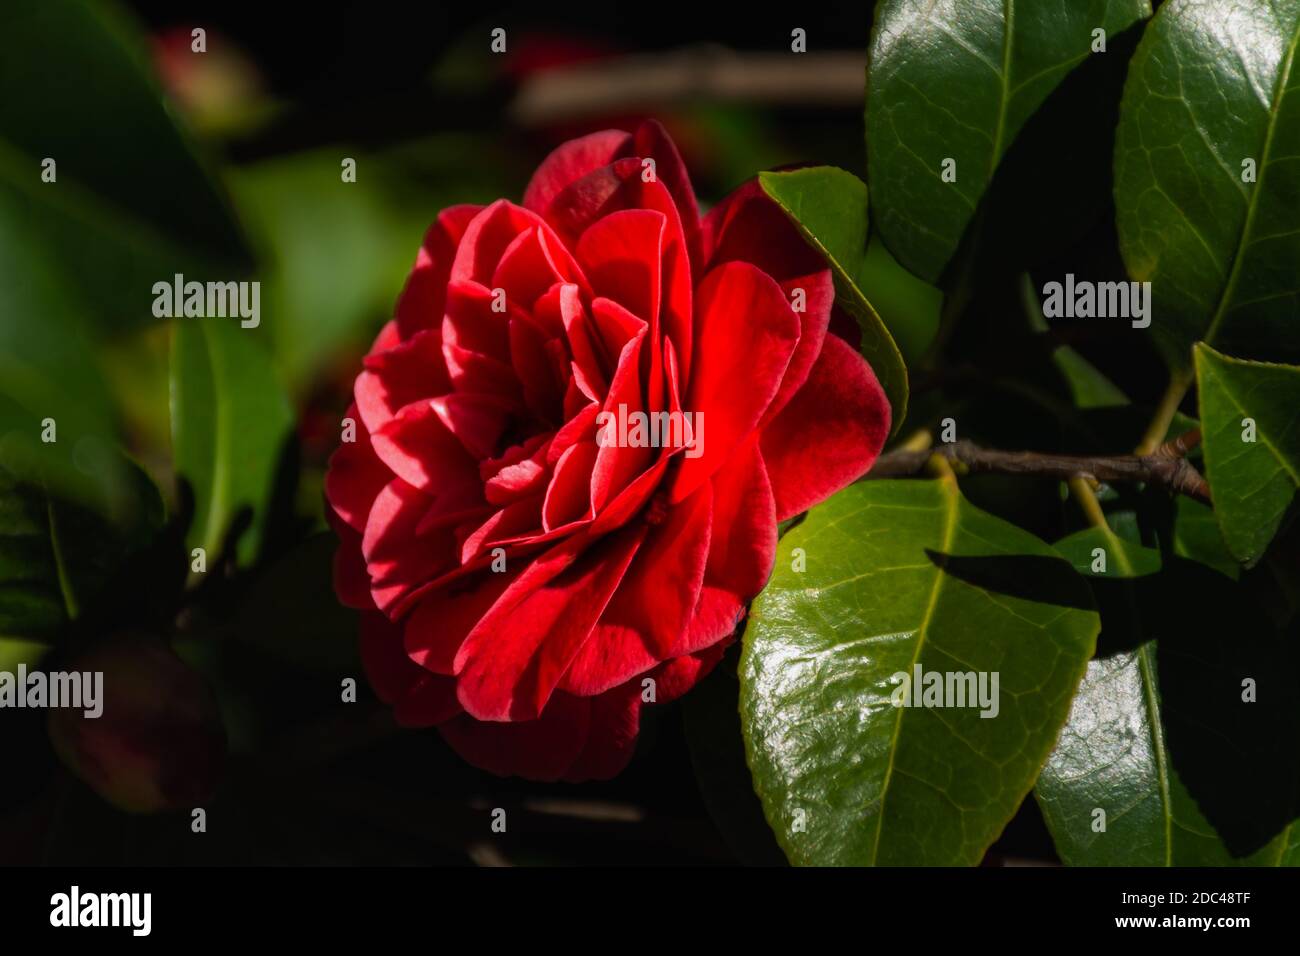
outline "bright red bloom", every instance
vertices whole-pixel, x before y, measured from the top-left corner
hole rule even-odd
[[[684,166],[662,127],[648,122],[634,133],[604,131],[563,144],[546,159],[529,184],[522,202],[448,208],[430,229],[392,320],[379,335],[354,386],[357,441],[341,445],[331,460],[325,489],[342,542],[335,567],[340,599],[363,610],[362,652],[369,679],[403,725],[435,726],[464,758],[495,773],[568,780],[609,777],[623,768],[634,749],[643,697],[664,703],[686,691],[715,664],[772,569],[778,524],[860,477],[874,461],[889,429],[890,409],[874,373],[854,348],[828,330],[834,297],[831,273],[753,182],[739,189],[702,220]],[[632,412],[690,411],[705,422],[701,447],[628,447],[599,440],[596,416],[622,405]],[[804,291],[806,310],[792,308],[796,288]]]

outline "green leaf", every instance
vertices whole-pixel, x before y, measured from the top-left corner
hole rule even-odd
[[[1260,559],[1285,517],[1300,485],[1300,367],[1245,361],[1223,355],[1201,343],[1194,349],[1206,470],[1217,517],[1229,551],[1249,567]],[[1252,442],[1251,433],[1248,420],[1254,422]]]
[[[116,514],[105,515],[75,503],[51,497],[43,488],[21,480],[0,466],[0,635],[48,640],[70,621],[79,619],[102,592],[127,557],[148,545],[163,523],[163,504],[157,488],[140,468],[127,464],[133,492]]]
[[[50,516],[45,497],[15,482],[9,474],[0,470],[0,634],[47,638],[53,635],[67,619],[58,563],[52,542]]]
[[[260,546],[266,508],[273,490],[276,471],[293,421],[292,411],[266,353],[257,341],[257,330],[241,328],[237,319],[180,319],[174,324],[171,361],[171,394],[173,452],[176,472],[190,482],[195,495],[195,513],[186,542],[190,548],[204,547],[210,563],[219,555],[236,516],[245,508],[252,508],[252,531],[241,536],[237,546],[237,562],[243,566],[253,560]]]
[[[315,386],[344,347],[361,344],[358,334],[389,319],[396,293],[410,268],[426,222],[412,221],[430,215],[423,198],[406,207],[409,220],[402,220],[386,202],[378,184],[401,181],[397,169],[365,156],[357,158],[366,175],[359,184],[341,184],[338,150],[281,156],[234,172],[231,185],[266,251],[267,269],[261,273],[264,311],[277,319],[267,325],[273,356],[287,385],[298,395]]]
[[[837,299],[857,320],[862,332],[861,351],[870,364],[890,401],[894,432],[901,426],[906,416],[908,396],[907,370],[897,344],[858,284],[866,259],[868,247],[867,188],[857,177],[841,169],[822,166],[783,172],[763,172],[758,176],[762,188],[786,213],[807,241],[827,259],[833,271]]]
[[[111,413],[112,404],[94,355],[89,335],[82,320],[86,306],[70,287],[68,275],[37,236],[27,234],[23,227],[24,210],[14,196],[0,187],[0,463],[17,477],[50,487],[107,512],[116,508],[126,490],[126,476],[117,459],[104,453],[114,444],[116,428]]]
[[[1070,346],[1060,345],[1052,351],[1052,362],[1065,380],[1075,406],[1083,410],[1110,408],[1129,404],[1126,394],[1090,361]],[[1020,284],[1021,299],[1031,328],[1038,332],[1047,333],[1051,327],[1043,313],[1037,290],[1029,273],[1023,273]]]
[[[153,321],[151,286],[178,273],[220,269],[219,275],[194,275],[196,279],[229,278],[249,270],[252,263],[230,208],[168,112],[152,74],[148,51],[113,6],[74,0],[50,0],[42,3],[10,5],[0,27],[0,192],[17,198],[25,212],[17,227],[19,238],[39,237],[73,267],[67,275],[105,327],[117,329],[128,323]],[[44,160],[55,160],[53,183],[42,180]]]
[[[1102,620],[1097,659],[1091,662],[1061,737],[1036,786],[1036,797],[1062,860],[1070,865],[1105,866],[1275,865],[1280,862],[1299,810],[1294,746],[1299,701],[1294,654],[1229,579],[1207,568],[1174,558],[1165,563],[1158,552],[1122,539],[1111,529],[1092,528],[1067,537],[1054,546],[1092,581]],[[1247,676],[1259,682],[1257,702],[1245,703],[1241,681]],[[1098,547],[1107,553],[1104,572],[1095,562]]]
[[[1241,576],[1241,566],[1228,550],[1212,507],[1185,496],[1178,496],[1174,502],[1175,512],[1173,528],[1173,550],[1176,555],[1206,565],[1235,580]]]
[[[870,291],[872,304],[895,339],[906,364],[913,367],[922,361],[939,328],[944,296],[942,291],[912,274],[898,263],[877,236],[869,241],[866,255],[858,274],[857,288]]]
[[[117,434],[113,402],[95,355],[96,340],[137,320],[152,322],[153,283],[193,269],[244,272],[251,263],[229,208],[171,118],[153,78],[148,51],[109,4],[51,0],[47,3],[10,5],[0,19],[0,459],[14,473],[111,516],[130,502],[132,476],[112,452]],[[45,420],[54,421],[58,441],[44,441]]]
[[[877,226],[891,251],[904,266],[929,281],[937,282],[954,254],[1002,157],[1026,122],[1072,69],[1091,55],[1094,29],[1104,29],[1108,38],[1151,14],[1147,0],[941,0],[885,0],[877,6],[868,73],[866,119],[869,181]],[[955,160],[955,182],[942,181],[944,160]]]
[[[1294,63],[1300,35],[1300,2],[1293,0],[1227,6],[1217,0],[1175,0],[1164,4],[1147,29],[1129,70],[1118,126],[1115,157],[1117,221],[1121,251],[1132,279],[1152,282],[1153,330],[1174,366],[1187,367],[1188,350],[1197,338],[1245,357],[1288,360],[1300,355],[1300,281],[1295,265],[1300,259],[1300,235],[1294,221],[1300,190],[1300,93]],[[1243,181],[1246,161],[1254,163],[1254,182]]]
[[[805,521],[782,538],[771,583],[754,603],[740,665],[742,719],[754,782],[773,830],[791,862],[802,864],[976,864],[1027,795],[1064,722],[1100,625],[1085,582],[1043,541],[968,504],[951,481],[872,481],[855,484],[811,511]],[[899,676],[919,665],[924,671],[998,674],[998,715],[984,718],[979,707],[892,707]],[[806,571],[793,570],[797,558],[807,560]]]
[[[0,671],[14,672],[21,663],[29,668],[34,668],[49,650],[49,645],[39,642],[12,638],[0,637]]]
[[[1053,352],[1053,361],[1066,380],[1070,388],[1074,404],[1081,409],[1088,409],[1121,405],[1127,401],[1127,396],[1090,362],[1074,349],[1063,345]]]

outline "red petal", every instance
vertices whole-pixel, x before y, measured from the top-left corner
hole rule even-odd
[[[472,521],[468,526],[473,529],[462,542],[460,554],[462,564],[469,564],[492,547],[536,530],[541,525],[543,496],[539,493],[513,502],[493,514],[483,523],[475,528]]]
[[[557,693],[540,719],[514,723],[483,722],[464,714],[441,725],[439,731],[450,746],[468,762],[497,776],[518,775],[532,780],[551,781],[560,779],[585,748],[591,720],[591,703],[587,700]]]
[[[360,615],[359,644],[361,661],[370,684],[381,701],[390,705],[400,699],[428,673],[409,659],[402,648],[402,629],[379,612],[371,612]]]
[[[547,210],[546,219],[560,236],[572,247],[587,227],[612,212],[630,208],[644,208],[643,204],[636,201],[638,189],[634,184],[641,181],[641,162],[628,156],[596,169],[571,183],[556,195]]]
[[[709,673],[722,657],[731,641],[723,641],[714,644],[705,650],[669,661],[660,667],[654,675],[656,682],[656,703],[668,703],[684,695]]]
[[[538,436],[523,446],[514,446],[502,461],[491,461],[480,464],[480,474],[484,476],[487,467],[484,490],[487,500],[494,505],[502,505],[543,490],[547,474],[546,460],[552,445],[544,436]]]
[[[643,629],[621,626],[608,626],[599,622],[579,651],[559,685],[561,691],[587,697],[606,692],[656,667],[662,660],[647,644],[648,639]]]
[[[772,571],[777,542],[777,522],[774,496],[756,435],[752,435],[733,455],[730,461],[712,477],[713,499],[712,530],[706,582],[728,590],[745,600],[751,599],[761,591]]]
[[[553,476],[546,492],[542,513],[542,529],[549,531],[585,517],[593,516],[590,485],[593,467],[597,459],[597,448],[594,441],[583,441],[575,444],[562,454],[555,467]]]
[[[508,570],[504,573],[485,572],[466,582],[458,582],[454,590],[449,588],[431,592],[419,600],[405,620],[403,642],[404,652],[419,668],[440,674],[453,675],[456,655],[473,627],[501,596],[519,572]]]
[[[596,535],[605,534],[623,525],[638,513],[659,487],[670,460],[669,456],[661,456],[645,471],[639,475],[608,504],[600,510],[591,526],[591,534]]]
[[[711,585],[706,581],[688,628],[676,650],[681,655],[697,653],[706,650],[731,637],[745,616],[746,602],[731,591]]]
[[[861,355],[835,336],[828,336],[808,379],[786,407],[762,430],[761,447],[775,496],[778,520],[785,520],[818,503],[864,474],[873,465],[889,432],[891,409],[876,376]]]
[[[407,656],[402,645],[402,627],[389,621],[383,614],[373,612],[362,615],[360,630],[360,651],[364,670],[375,693],[385,703],[394,706],[394,717],[400,725],[411,727],[433,726],[462,713],[455,694],[455,682],[449,678],[433,674],[415,664]]]
[[[454,436],[474,461],[489,459],[495,451],[506,426],[510,408],[496,396],[464,393],[453,393],[432,399],[429,404],[438,419],[449,433]],[[464,473],[458,469],[458,479]]]
[[[396,311],[396,322],[402,339],[406,339],[425,329],[437,329],[442,317],[448,277],[457,246],[471,220],[480,212],[482,207],[462,205],[448,208],[441,213],[426,233],[414,267],[398,300]]]
[[[647,182],[643,180],[641,163],[635,159],[626,159],[594,172],[574,183],[555,199],[548,217],[561,236],[571,243],[577,243],[588,228],[621,210],[659,211],[666,219],[661,243],[662,285],[658,295],[662,305],[658,316],[645,315],[663,335],[672,338],[677,348],[684,373],[690,370],[693,352],[691,270],[687,237],[677,205],[665,184],[658,179]]]
[[[723,642],[707,651],[667,662],[643,677],[595,697],[587,698],[556,692],[538,720],[510,723],[480,722],[464,714],[439,726],[443,737],[465,760],[499,776],[517,775],[533,780],[578,782],[607,779],[622,771],[633,754],[638,734],[644,679],[654,679],[655,702],[666,703],[686,692],[715,666],[726,646]]]
[[[506,299],[506,312],[494,311],[494,292],[480,283],[468,280],[455,280],[449,284],[445,315],[441,325],[443,342],[468,351],[480,353],[503,363],[509,360],[508,323],[512,314],[523,314],[523,310]]]
[[[489,286],[494,272],[504,253],[518,235],[543,222],[537,215],[502,198],[481,210],[468,224],[456,250],[449,277],[452,281],[467,279]]]
[[[479,352],[467,350],[453,344],[444,342],[442,349],[448,373],[453,389],[459,392],[498,396],[508,405],[521,407],[522,390],[512,367],[507,363]]]
[[[564,379],[557,371],[548,351],[548,342],[538,327],[531,321],[515,318],[509,322],[509,332],[511,364],[522,387],[525,405],[539,418],[553,423],[561,417],[564,388]],[[555,340],[557,344],[563,352],[563,345]]]
[[[372,443],[379,458],[400,478],[410,485],[431,495],[452,493],[458,498],[465,489],[478,486],[480,481],[476,462],[449,429],[433,400],[422,400],[405,407],[387,424],[372,436]]]
[[[644,528],[629,529],[590,545],[582,536],[570,538],[529,565],[465,640],[457,659],[459,699],[468,713],[482,720],[531,720],[538,715],[613,594],[644,535]]]
[[[364,369],[357,379],[354,388],[357,406],[368,431],[377,432],[403,407],[422,398],[427,398],[450,391],[451,383],[443,358],[440,332],[435,328],[418,332],[406,341],[385,350],[376,350],[366,357]]]
[[[702,227],[706,261],[711,268],[732,260],[749,262],[773,277],[781,287],[788,301],[792,301],[796,289],[802,289],[805,295],[805,311],[798,314],[801,321],[800,340],[779,392],[765,416],[769,419],[785,405],[806,379],[813,362],[820,353],[832,312],[834,291],[832,275],[825,262],[803,239],[785,214],[763,191],[757,180],[751,180],[728,196],[706,216]]]
[[[547,452],[546,463],[553,466],[567,449],[579,441],[590,439],[595,440],[596,428],[595,422],[599,412],[599,405],[593,402],[587,405],[555,433]]]
[[[613,420],[597,418],[605,423],[598,433],[600,446],[591,474],[591,503],[598,512],[616,495],[623,490],[658,457],[652,447],[631,447],[622,445],[617,427],[620,414],[633,415],[644,411],[641,377],[641,354],[648,334],[644,328],[623,349],[602,410],[602,415],[613,416]]]
[[[563,775],[567,782],[609,779],[623,770],[634,753],[647,678],[653,681],[655,703],[668,703],[685,693],[712,670],[725,650],[726,642],[721,642],[703,653],[678,658],[665,663],[653,671],[592,699],[592,715],[586,742],[579,756]]]
[[[627,209],[610,214],[593,223],[582,235],[577,245],[577,256],[591,284],[594,294],[611,299],[649,322],[652,328],[658,327],[661,255],[666,219],[662,213],[645,209]]]
[[[562,776],[567,783],[579,783],[591,780],[606,780],[615,776],[625,768],[635,752],[642,704],[640,683],[633,682],[590,699],[591,716],[587,735],[582,750]]]
[[[429,504],[427,497],[400,479],[395,479],[378,496],[370,512],[362,543],[362,549],[371,583],[371,589],[376,605],[387,613],[405,595],[456,564],[454,541],[448,530],[419,536],[417,527]]]
[[[504,252],[493,275],[491,287],[504,289],[509,301],[527,309],[556,282],[574,283],[586,288],[587,281],[577,263],[563,243],[545,223],[539,223],[518,236]]]
[[[656,176],[668,189],[680,214],[682,227],[689,244],[698,233],[700,225],[698,206],[686,167],[675,145],[664,128],[657,120],[647,120],[636,130],[633,147],[637,156],[654,158],[656,166]]]
[[[324,482],[324,494],[334,513],[358,532],[364,529],[369,511],[377,495],[392,478],[392,473],[376,455],[364,423],[359,421],[356,405],[350,408],[346,417],[356,422],[355,442],[341,442],[330,458]]]
[[[731,262],[711,271],[700,285],[697,302],[699,309],[696,362],[688,389],[687,408],[695,412],[694,425],[703,427],[699,458],[682,457],[671,496],[674,502],[684,499],[730,459],[732,452],[752,433],[779,388],[799,336],[800,323],[774,279],[745,262]]]
[[[545,301],[554,298],[556,311],[560,316],[573,359],[573,373],[585,393],[593,400],[603,397],[608,388],[608,374],[613,371],[615,356],[604,355],[603,342],[581,302],[577,286],[557,286],[545,297]]]
[[[629,340],[648,327],[648,323],[614,300],[603,297],[596,297],[591,304],[591,322],[602,342],[604,354],[612,356],[619,356]]]
[[[334,589],[341,603],[348,607],[363,610],[375,610],[375,603],[370,592],[370,579],[362,553],[362,535],[332,513],[327,511],[327,519],[341,540],[334,554],[332,573]]]
[[[562,687],[568,691],[586,696],[603,692],[630,679],[651,664],[672,655],[682,641],[698,599],[710,550],[712,491],[707,483],[688,499],[670,510],[664,522],[651,528],[615,594],[567,672]]]
[[[523,206],[544,217],[554,197],[573,182],[627,154],[632,141],[632,135],[622,130],[605,130],[571,140],[558,147],[539,165],[524,193]]]

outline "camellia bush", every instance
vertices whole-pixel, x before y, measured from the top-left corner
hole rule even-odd
[[[470,805],[449,795],[530,781],[584,793],[632,774],[659,722],[680,713],[699,792],[735,860],[814,865],[973,865],[1002,858],[1008,824],[1039,825],[1067,866],[1300,865],[1300,192],[1300,0],[948,0],[881,0],[870,33],[864,99],[865,169],[802,162],[759,171],[719,195],[697,196],[689,156],[655,118],[560,143],[505,196],[470,187],[471,159],[440,173],[441,187],[388,206],[289,209],[290,183],[313,177],[345,190],[393,158],[340,155],[237,170],[221,180],[166,110],[121,21],[97,7],[55,0],[16,19],[0,46],[46,97],[2,99],[0,206],[0,705],[52,711],[35,738],[13,731],[36,766],[48,750],[106,806],[199,834],[210,812],[241,819],[252,844],[317,803],[361,817],[410,818],[401,800],[357,782],[301,782],[391,734],[419,746],[387,765],[400,786],[440,805],[439,851],[461,862]],[[99,715],[61,707],[43,674],[100,674]],[[346,349],[356,316],[397,298],[357,354]],[[94,57],[99,83],[71,85],[59,79],[72,57]],[[368,282],[330,279],[342,260],[370,256]],[[302,252],[335,241],[309,284]],[[337,250],[368,223],[375,233],[350,256]],[[153,370],[149,399],[124,387]]]

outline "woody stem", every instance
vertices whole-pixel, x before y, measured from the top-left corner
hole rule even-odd
[[[929,450],[902,448],[881,456],[868,474],[869,478],[902,477],[921,473],[932,456],[940,455],[959,473],[992,473],[1035,476],[1066,480],[1078,478],[1109,482],[1143,482],[1208,502],[1210,498],[1209,488],[1197,469],[1182,456],[1199,438],[1199,434],[1189,433],[1150,454],[1111,456],[1080,456],[1021,451],[1006,451],[984,448],[968,441],[945,444]]]

